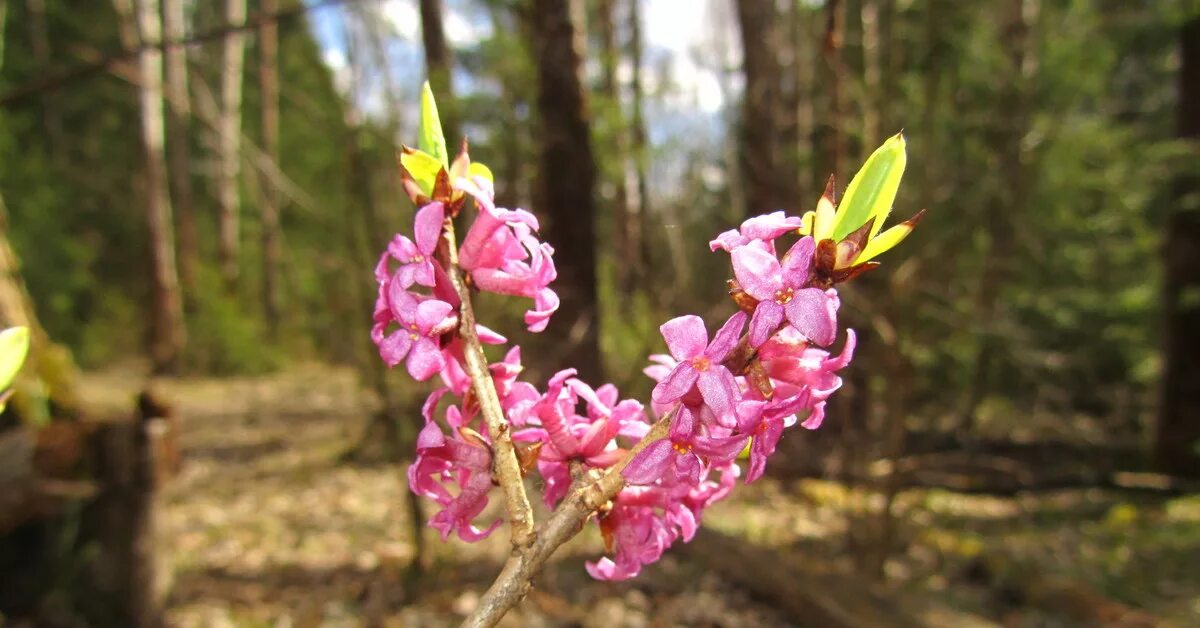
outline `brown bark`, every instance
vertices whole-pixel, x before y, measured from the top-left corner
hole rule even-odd
[[[824,138],[824,163],[819,172],[831,172],[840,177],[845,177],[848,184],[850,173],[846,169],[847,154],[845,85],[847,72],[843,52],[846,9],[844,0],[826,0],[826,21],[823,46],[823,55],[826,61],[825,82],[828,96]]]
[[[628,0],[628,54],[632,68],[630,87],[630,116],[628,129],[630,158],[625,161],[625,187],[629,213],[627,225],[628,248],[636,257],[636,265],[640,266],[639,275],[645,277],[645,266],[651,258],[647,242],[649,207],[649,200],[646,177],[647,165],[647,137],[644,118],[642,69],[643,51],[641,28],[640,0]]]
[[[595,21],[601,47],[600,53],[601,79],[598,93],[609,112],[610,147],[613,152],[613,158],[619,161],[611,199],[612,219],[611,223],[612,259],[616,274],[615,280],[620,291],[627,294],[634,288],[636,275],[640,269],[635,251],[631,246],[630,229],[632,225],[627,187],[632,183],[626,175],[629,165],[629,141],[622,109],[622,99],[617,73],[619,54],[616,32],[616,0],[597,0],[595,8]]]
[[[145,193],[147,229],[150,242],[153,279],[153,302],[151,312],[152,330],[150,352],[155,372],[171,372],[177,370],[185,338],[178,276],[176,266],[171,208],[166,179],[163,114],[162,71],[162,53],[155,47],[144,47],[139,55],[140,101],[142,121],[142,140],[145,156]],[[161,40],[161,27],[158,0],[137,0],[135,8],[137,25],[142,42],[156,42]]]
[[[191,302],[195,296],[195,274],[199,256],[191,179],[191,153],[189,139],[189,126],[191,110],[188,88],[187,53],[185,47],[179,43],[185,36],[185,20],[182,0],[163,0],[164,46],[167,108],[166,112],[168,161],[172,202],[178,229],[178,267],[185,300]]]
[[[561,0],[533,0],[529,13],[538,81],[537,113],[540,124],[540,208],[549,219],[545,239],[556,249],[557,287],[561,302],[555,323],[559,332],[569,336],[570,349],[564,357],[567,364],[579,370],[581,379],[593,381],[601,374],[598,338],[594,225],[596,168],[590,140],[587,106],[580,78],[581,57],[568,3]],[[545,365],[556,368],[563,365]]]
[[[452,78],[453,56],[444,34],[442,0],[419,0],[427,76],[438,103],[439,112],[448,146],[457,146],[461,136],[456,104],[453,93]]]
[[[806,3],[793,3],[791,19],[792,71],[794,81],[793,90],[787,106],[792,110],[795,123],[794,139],[795,165],[793,172],[797,185],[796,192],[802,208],[813,208],[817,200],[815,192],[827,177],[829,173],[816,173],[813,168],[815,150],[813,139],[816,114],[814,94],[819,92],[815,78],[819,44],[813,34],[814,30],[813,10]]]
[[[136,628],[155,628],[163,625],[161,590],[155,559],[155,530],[156,513],[154,461],[148,429],[152,416],[112,423],[96,435],[97,475],[105,489],[84,512],[81,525],[83,541],[89,541],[97,547],[96,555],[89,565],[89,588],[94,589],[91,603],[107,607],[90,609],[114,624]]]
[[[1200,188],[1200,179],[1193,175],[1176,182],[1175,196],[1178,205],[1168,218],[1164,246],[1164,278],[1163,305],[1165,321],[1162,394],[1155,441],[1155,459],[1161,470],[1200,478],[1200,307],[1193,296],[1200,291],[1200,212],[1196,206],[1184,206],[1188,198],[1195,198]],[[1179,80],[1178,137],[1194,145],[1200,145],[1200,18],[1194,18],[1182,27]]]
[[[261,213],[264,310],[269,333],[274,341],[278,339],[282,312],[280,274],[282,252],[279,197],[273,181],[264,176],[261,183],[262,201]],[[259,77],[262,150],[271,162],[279,165],[279,94],[278,71],[278,27],[275,21],[263,21],[259,28]],[[277,9],[277,0],[261,0],[260,10],[272,15]]]
[[[862,105],[863,137],[862,155],[864,160],[881,141],[881,113],[880,108],[883,64],[882,51],[880,44],[880,0],[863,0],[860,10],[863,63],[863,82],[864,96]]]
[[[783,168],[785,160],[780,136],[784,98],[780,88],[781,67],[776,55],[780,40],[778,29],[779,16],[774,3],[755,0],[738,0],[737,7],[743,54],[743,66],[745,77],[741,125],[741,165],[747,213],[753,215],[777,209],[795,209],[797,202],[786,183],[792,175]]]
[[[623,53],[617,34],[618,0],[598,0],[595,4],[595,21],[600,43],[601,79],[598,93],[604,102],[608,115],[611,157],[619,166],[611,173],[614,192],[611,199],[612,220],[611,224],[612,258],[616,273],[615,280],[620,294],[629,295],[641,284],[645,267],[642,247],[642,194],[638,186],[645,186],[640,174],[640,161],[631,149],[631,128],[625,113],[623,92],[617,69]],[[635,1],[629,6],[630,38],[629,49],[640,52],[640,29]]]
[[[217,195],[219,207],[219,255],[222,272],[227,283],[231,286],[235,285],[239,276],[240,197],[239,193],[242,88],[244,56],[244,32],[233,31],[226,34],[223,41],[220,92],[220,110],[218,136]],[[246,0],[226,0],[224,17],[227,24],[242,24],[246,18]]]

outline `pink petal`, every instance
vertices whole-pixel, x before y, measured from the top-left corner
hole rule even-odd
[[[384,338],[379,345],[380,357],[391,367],[395,366],[405,359],[411,349],[413,342],[410,332],[403,329],[399,329]]]
[[[696,420],[695,413],[685,405],[681,405],[672,419],[670,426],[669,436],[673,441],[686,442],[690,442],[695,434],[696,428]]]
[[[812,264],[812,259],[815,248],[815,240],[810,236],[806,236],[795,243],[789,251],[784,256],[781,268],[786,284],[795,287],[803,285],[807,280]]]
[[[445,364],[444,357],[434,341],[421,336],[414,345],[407,358],[406,367],[411,376],[418,381],[424,381],[441,371]]]
[[[765,402],[756,400],[746,400],[739,403],[737,407],[736,412],[738,419],[738,430],[744,433],[749,433],[757,428],[762,419],[763,408],[766,404]]]
[[[773,300],[766,300],[759,303],[755,310],[749,329],[749,341],[751,346],[756,348],[767,342],[775,332],[783,321],[785,314],[784,307]]]
[[[708,343],[707,331],[701,318],[694,315],[685,315],[670,320],[660,326],[660,330],[668,346],[670,352],[677,360],[685,360],[697,357],[703,354]]]
[[[433,330],[447,321],[449,315],[453,308],[449,303],[434,299],[430,299],[420,303],[416,308],[415,321],[419,331],[423,334],[428,335]]]
[[[800,424],[806,429],[813,430],[818,429],[822,424],[825,414],[825,402],[820,402],[813,407],[811,413],[807,419]]]
[[[650,444],[631,460],[622,473],[629,484],[651,484],[663,476],[669,467],[673,453],[672,444],[669,440],[663,439]]]
[[[434,202],[426,205],[417,212],[415,217],[414,232],[417,247],[424,256],[432,255],[437,245],[442,229],[444,221],[444,208],[442,202]]]
[[[551,317],[557,310],[560,304],[558,295],[549,287],[538,291],[535,297],[534,309],[526,311],[524,320],[530,332],[542,332],[546,327]]]
[[[656,385],[652,391],[652,400],[656,403],[663,404],[670,403],[682,397],[689,392],[696,381],[699,374],[689,362],[680,364],[665,378]]]
[[[476,324],[476,329],[477,335],[481,343],[485,344],[498,345],[506,343],[507,341],[506,337],[491,329],[481,324]],[[519,351],[516,358],[519,363]],[[505,362],[509,361],[507,356]],[[519,350],[519,347],[513,347],[515,348]]]
[[[678,479],[687,481],[690,483],[695,483],[699,481],[702,468],[701,463],[697,455],[690,453],[689,454],[673,456],[674,460],[674,471]]]
[[[695,450],[696,452],[709,458],[715,463],[723,464],[734,460],[740,452],[744,449],[748,439],[746,435],[723,438],[709,438],[697,439]]]
[[[740,228],[740,232],[750,239],[765,240],[772,240],[788,232],[801,226],[803,222],[801,217],[793,216],[786,216],[782,210],[771,213],[752,217],[743,222]]]
[[[735,405],[740,399],[736,381],[731,373],[725,367],[715,366],[699,374],[697,385],[706,404],[713,412],[720,424],[726,426],[733,426],[736,422]]]
[[[712,341],[708,346],[704,353],[714,363],[723,361],[737,344],[748,315],[744,312],[738,311],[728,319],[724,325],[720,328]]]
[[[824,346],[832,343],[836,337],[836,300],[830,298],[825,291],[815,288],[807,288],[795,292],[793,298],[785,307],[786,316],[790,324],[816,344]]]
[[[732,254],[732,260],[735,277],[744,290],[752,296],[759,300],[775,299],[775,293],[783,288],[781,272],[781,266],[775,256],[758,248],[749,246],[743,246],[734,250]]]
[[[849,364],[853,357],[856,345],[856,335],[853,329],[846,329],[847,338],[841,352],[837,358],[825,360],[822,364],[822,368],[832,371],[840,370]]]

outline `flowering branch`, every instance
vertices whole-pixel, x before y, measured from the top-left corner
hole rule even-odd
[[[552,246],[538,238],[538,218],[526,211],[495,207],[491,171],[469,159],[465,140],[457,157],[450,161],[428,86],[423,96],[420,150],[405,148],[400,160],[404,187],[417,206],[412,239],[397,233],[374,270],[379,286],[372,337],[389,366],[403,364],[418,382],[439,376],[444,385],[426,398],[415,460],[407,472],[410,490],[442,506],[429,522],[445,539],[454,534],[468,543],[487,537],[503,522],[476,527],[494,486],[502,487],[513,548],[500,574],[464,625],[491,626],[526,595],[534,578],[555,550],[595,520],[609,555],[584,565],[591,576],[605,581],[633,578],[677,541],[693,539],[705,509],[728,496],[740,479],[750,483],[760,477],[787,427],[819,428],[827,400],[842,384],[837,373],[852,360],[855,342],[854,330],[845,330],[845,345],[837,357],[825,349],[839,337],[837,285],[879,265],[871,259],[898,244],[912,229],[920,215],[880,233],[904,168],[904,138],[895,136],[871,156],[836,207],[831,183],[815,210],[797,218],[780,212],[754,217],[710,242],[710,249],[729,252],[732,272],[729,295],[738,309],[710,336],[705,320],[693,315],[678,316],[659,327],[670,354],[652,355],[645,373],[656,381],[649,404],[622,398],[612,383],[595,387],[577,378],[575,368],[559,371],[541,388],[517,378],[523,369],[519,346],[512,346],[501,361],[489,364],[481,346],[508,341],[477,322],[471,299],[474,289],[527,298],[534,302],[523,318],[530,332],[542,332],[558,307]],[[541,499],[554,512],[536,527],[523,477],[536,470],[541,480]],[[475,218],[459,243],[452,220],[471,199]],[[790,248],[779,256],[776,242],[789,240]]]
[[[449,279],[460,301],[460,321],[459,332],[464,342],[464,365],[481,412],[492,437],[493,472],[505,495],[506,510],[510,521],[512,546],[519,551],[531,544],[534,537],[534,519],[531,506],[525,490],[522,473],[512,440],[510,426],[504,414],[476,329],[476,321],[470,297],[470,290],[459,266],[457,242],[452,218],[445,218],[442,235],[445,246]]]
[[[590,516],[608,506],[626,484],[622,472],[631,460],[651,444],[666,437],[671,418],[669,413],[656,423],[641,441],[634,446],[621,461],[597,477],[594,471],[585,471],[580,464],[572,470],[574,477],[568,496],[538,530],[530,547],[519,549],[509,556],[501,572],[483,596],[473,613],[464,620],[462,627],[477,628],[495,626],[506,613],[526,596],[534,578],[557,549],[579,533]]]

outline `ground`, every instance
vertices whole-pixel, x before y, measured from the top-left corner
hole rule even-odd
[[[164,491],[158,523],[168,620],[175,626],[440,626],[458,623],[499,568],[506,547],[503,530],[481,544],[443,543],[428,528],[424,532],[433,560],[419,580],[406,577],[414,553],[403,468],[394,464],[346,464],[342,456],[362,435],[371,403],[350,371],[313,366],[270,377],[155,383],[179,411],[184,465]],[[1068,583],[1120,608],[1146,612],[1162,625],[1200,625],[1200,496],[1163,498],[1088,488],[1004,497],[970,496],[939,489],[902,492],[895,507],[900,517],[883,584],[871,588],[896,601],[914,621],[928,625],[1070,626],[1082,623],[1054,604],[1023,589],[1022,582]],[[674,552],[633,582],[614,584],[591,581],[581,564],[602,552],[597,532],[589,528],[548,568],[528,601],[504,622],[510,626],[776,626],[806,623],[802,617],[788,617],[775,603]],[[878,526],[879,497],[820,480],[765,478],[709,512],[706,524],[798,562],[794,568],[806,574],[830,573],[867,588],[868,578],[853,575],[858,535],[846,533]],[[98,405],[120,405],[133,391],[127,377],[97,373],[87,377],[86,393]]]

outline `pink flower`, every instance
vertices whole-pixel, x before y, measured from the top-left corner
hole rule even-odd
[[[773,255],[775,251],[773,241],[785,233],[795,230],[802,226],[803,222],[800,217],[786,216],[781,210],[770,214],[761,215],[750,218],[743,222],[739,230],[730,230],[722,233],[709,243],[711,251],[721,250],[732,251],[739,247],[752,244]]]
[[[484,508],[488,502],[487,495],[492,488],[491,475],[492,454],[488,444],[474,436],[470,439],[463,437],[464,429],[458,408],[452,406],[447,409],[447,420],[454,435],[448,439],[432,417],[433,410],[446,390],[442,389],[430,395],[423,410],[426,422],[417,439],[417,458],[408,469],[407,475],[410,489],[416,494],[434,500],[444,507],[430,520],[429,525],[438,530],[444,540],[455,531],[462,540],[472,542],[486,538],[500,523],[499,519],[485,529],[476,528],[471,522]],[[455,484],[458,490],[457,496],[452,495],[443,484],[448,482]]]
[[[547,286],[558,276],[552,258],[554,250],[549,244],[539,241],[532,233],[538,229],[538,222],[533,215],[522,210],[511,210],[494,207],[489,188],[459,178],[461,188],[475,197],[479,212],[462,243],[459,252],[459,265],[470,273],[478,288],[496,293],[533,298],[535,308],[525,313],[525,323],[530,331],[539,332],[544,330],[551,315],[559,308],[559,297]]]
[[[585,568],[594,579],[615,581],[626,580],[639,574],[642,566],[657,561],[678,535],[670,528],[653,506],[640,503],[638,498],[642,493],[655,500],[652,490],[645,487],[626,487],[614,502],[614,508],[599,521],[607,544],[615,549],[615,560],[605,557],[596,562],[585,562]]]
[[[750,483],[762,476],[765,470],[766,461],[774,452],[785,428],[794,425],[796,421],[795,413],[801,408],[808,399],[807,390],[781,404],[770,403],[761,401],[747,401],[739,405],[739,432],[751,436],[749,464],[745,482]]]
[[[422,300],[417,296],[404,290],[397,281],[393,281],[388,285],[387,298],[381,298],[377,303],[372,338],[379,347],[380,355],[389,366],[395,366],[403,360],[408,371],[413,378],[419,381],[427,380],[445,367],[445,361],[438,343],[439,336],[457,327],[457,316],[452,315],[453,307],[448,303],[431,298]],[[400,326],[389,334],[385,335],[386,329],[394,321]]]
[[[758,347],[768,340],[778,329],[784,319],[816,344],[827,345],[834,340],[836,332],[836,312],[839,302],[834,290],[825,291],[814,287],[807,287],[815,245],[812,237],[805,237],[796,243],[784,257],[782,264],[774,255],[756,247],[742,246],[733,251],[732,258],[735,277],[745,291],[759,301],[750,324],[749,339],[752,346]]]
[[[680,399],[696,385],[706,405],[712,409],[718,420],[726,424],[734,423],[734,404],[740,397],[735,378],[722,363],[735,346],[745,324],[746,314],[738,311],[724,324],[710,343],[703,321],[695,315],[677,317],[659,327],[672,355],[679,362],[669,374],[656,385],[652,392],[652,401],[657,404],[665,404]]]
[[[746,438],[742,436],[714,437],[705,435],[693,410],[682,404],[671,422],[669,437],[652,443],[633,458],[622,473],[630,484],[651,484],[661,479],[669,483],[681,482],[693,485],[699,482],[705,466],[711,464],[724,464],[732,461],[745,446]]]
[[[830,357],[829,351],[807,347],[793,335],[781,333],[761,348],[760,356],[770,377],[778,382],[777,393],[789,387],[806,391],[809,396],[806,406],[813,411],[801,425],[807,429],[817,429],[823,420],[825,402],[841,385],[842,381],[836,372],[848,365],[853,357],[856,344],[856,336],[853,330],[846,329],[847,338],[841,353],[835,358]]]
[[[435,276],[433,256],[440,238],[444,220],[444,208],[441,202],[433,202],[424,206],[416,213],[414,228],[415,243],[403,235],[396,234],[385,252],[381,257],[375,271],[376,280],[383,285],[389,278],[388,266],[391,259],[399,261],[400,265],[392,277],[392,281],[397,282],[406,289],[415,284],[432,287],[435,283]]]
[[[543,496],[548,506],[553,507],[565,494],[570,482],[569,461],[581,461],[593,468],[605,468],[617,462],[624,453],[613,440],[619,435],[637,440],[648,431],[641,404],[633,400],[617,401],[617,389],[609,383],[597,391],[574,377],[575,369],[561,371],[549,380],[545,394],[531,403],[515,406],[511,415],[514,424],[532,426],[514,434],[514,440],[529,442],[539,441],[544,443],[538,461],[538,469],[546,483]],[[586,401],[589,409],[586,417],[575,412],[580,399]]]

